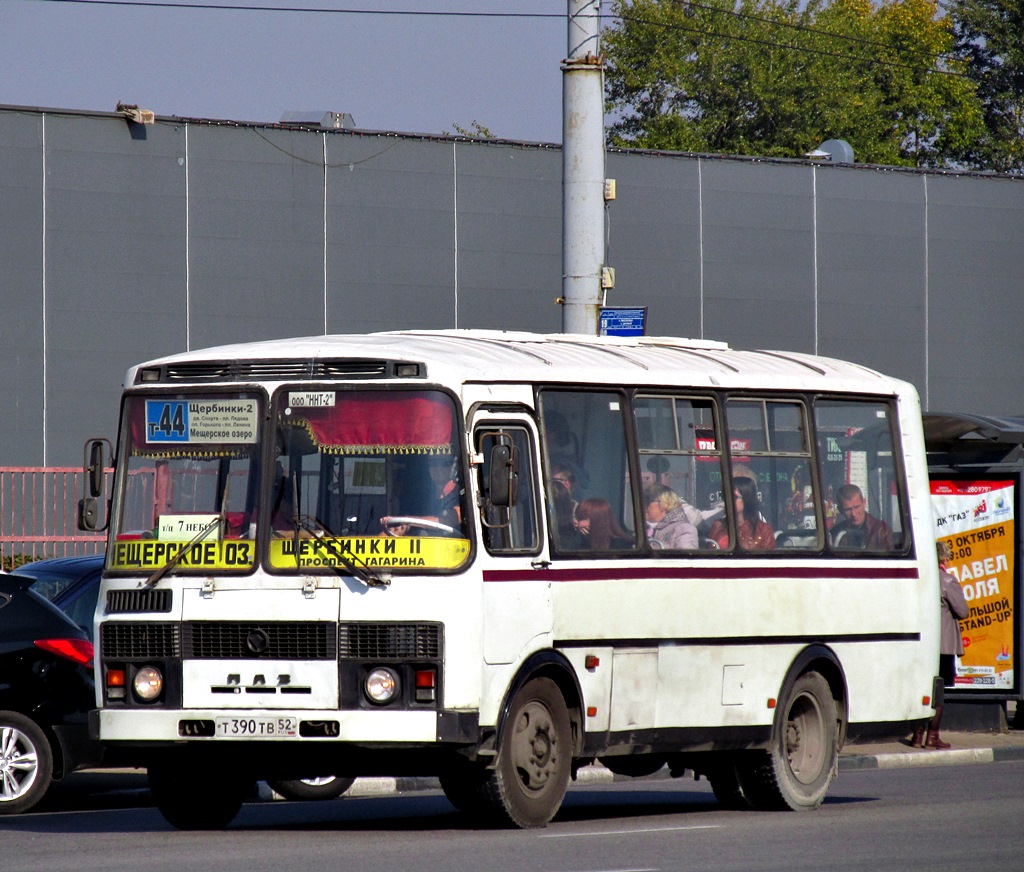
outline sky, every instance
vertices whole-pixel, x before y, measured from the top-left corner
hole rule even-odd
[[[339,112],[352,114],[356,128],[419,133],[452,133],[479,123],[501,139],[561,143],[561,62],[567,53],[566,0],[139,0],[140,6],[46,0],[0,0],[0,104],[49,108],[113,112],[119,100],[162,115],[277,123],[286,112]],[[400,11],[500,14],[504,17],[436,16],[381,14]],[[246,10],[183,8],[187,1],[196,6],[246,6]]]

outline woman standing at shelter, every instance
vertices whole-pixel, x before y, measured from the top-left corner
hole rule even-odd
[[[946,569],[947,563],[953,556],[948,542],[936,542],[940,573],[941,640],[939,670],[943,686],[953,686],[955,681],[955,658],[964,654],[963,640],[958,621],[967,617],[969,609],[959,580]],[[927,726],[927,736],[924,724],[916,729],[911,743],[913,747],[935,749],[947,749],[952,746],[940,738],[939,729],[943,708],[943,698],[935,701],[935,714]]]

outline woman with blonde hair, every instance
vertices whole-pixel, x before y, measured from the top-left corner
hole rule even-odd
[[[658,484],[653,484],[646,489],[644,494],[646,519],[649,526],[648,536],[653,547],[674,550],[693,550],[699,547],[697,527],[688,519],[684,504],[677,494],[668,487]]]

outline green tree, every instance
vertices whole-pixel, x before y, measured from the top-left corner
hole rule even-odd
[[[982,105],[986,133],[976,144],[969,156],[972,165],[1001,172],[1024,173],[1024,4],[1019,0],[950,0],[949,11],[955,25],[957,52],[967,65],[967,73],[976,84]]]
[[[826,138],[848,139],[859,161],[911,165],[945,165],[958,162],[980,127],[980,114],[972,86],[943,55],[953,47],[951,25],[931,0],[890,0],[877,8],[868,0],[706,0],[700,3],[681,0],[617,0],[614,11],[618,22],[604,33],[603,42],[609,61],[606,82],[607,109],[612,117],[610,140],[624,146],[794,157],[808,152]]]
[[[981,108],[974,85],[966,75],[965,65],[954,56],[955,40],[951,18],[940,13],[934,0],[897,0],[881,4],[875,14],[877,41],[885,47],[878,50],[873,76],[882,93],[888,138],[899,147],[900,162],[920,166],[961,166],[965,164],[974,145],[983,134]]]
[[[489,128],[473,119],[469,128],[457,124],[453,124],[455,134],[462,136],[474,138],[494,139],[497,138]],[[445,135],[450,135],[451,131],[445,131]]]

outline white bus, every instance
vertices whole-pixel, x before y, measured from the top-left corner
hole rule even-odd
[[[156,801],[168,821],[181,828],[222,827],[232,821],[254,780],[322,776],[433,775],[456,808],[506,826],[543,826],[555,815],[578,768],[598,760],[615,773],[642,776],[664,767],[707,777],[720,801],[732,807],[808,810],[823,802],[848,733],[904,733],[931,716],[937,692],[939,617],[933,522],[918,398],[913,387],[854,364],[797,353],[734,350],[721,343],[665,338],[609,339],[480,331],[406,331],[248,343],[173,355],[128,370],[110,503],[102,489],[108,443],[91,439],[86,452],[91,492],[80,511],[84,527],[110,526],[106,565],[97,614],[98,734],[148,769]]]

